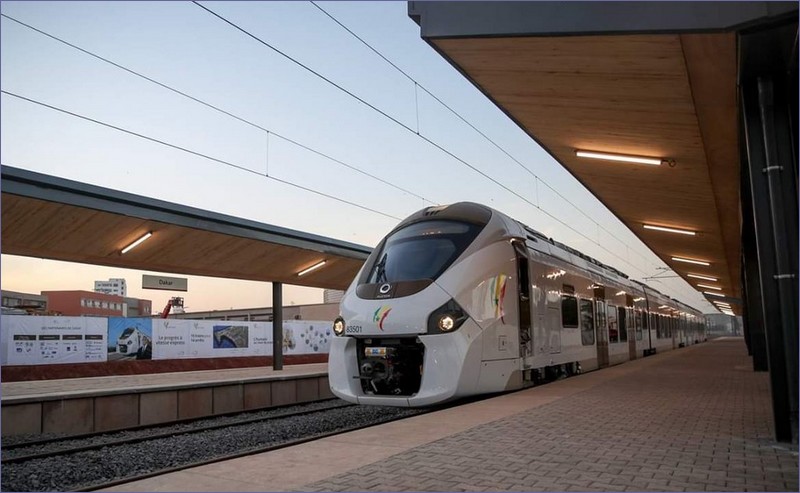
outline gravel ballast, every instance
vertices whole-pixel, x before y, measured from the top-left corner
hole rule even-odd
[[[421,410],[372,406],[339,406],[326,411],[307,415],[286,417],[258,423],[233,425],[220,429],[185,435],[179,435],[131,444],[106,446],[99,449],[2,465],[2,491],[62,491],[73,490],[203,461],[343,430],[357,426],[366,426],[390,420],[419,414]],[[287,412],[286,408],[274,412]]]

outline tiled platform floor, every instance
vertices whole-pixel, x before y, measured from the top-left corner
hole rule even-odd
[[[678,350],[505,396],[298,446],[122,485],[114,490],[121,491],[798,491],[798,447],[779,444],[773,441],[768,378],[765,373],[754,373],[742,339],[725,339]]]

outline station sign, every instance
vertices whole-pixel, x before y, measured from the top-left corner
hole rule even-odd
[[[188,279],[186,278],[168,277],[164,276],[142,275],[142,288],[145,289],[167,290],[174,291],[188,291]]]

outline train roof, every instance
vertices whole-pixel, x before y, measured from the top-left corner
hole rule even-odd
[[[558,241],[503,213],[492,208],[472,202],[459,202],[448,205],[427,207],[410,216],[399,224],[394,230],[397,230],[412,223],[431,219],[460,220],[482,225],[488,223],[491,214],[497,213],[507,218],[510,224],[515,224],[521,228],[527,238],[534,242],[543,242],[551,245],[548,249],[550,254],[556,253],[559,258],[575,265],[570,256],[576,257],[585,261],[589,270],[612,279],[616,276],[623,282],[633,283],[664,298],[698,313],[701,313],[694,308],[662,293],[656,289],[640,281],[632,279],[625,273],[578,250]],[[553,247],[559,249],[554,252]]]

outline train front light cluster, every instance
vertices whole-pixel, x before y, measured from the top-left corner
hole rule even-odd
[[[452,299],[432,312],[428,319],[427,330],[427,334],[446,333],[457,330],[467,319],[468,317],[464,310]]]
[[[447,332],[451,330],[455,327],[455,320],[450,314],[446,314],[441,316],[438,322],[438,327],[443,331]]]
[[[345,330],[345,323],[344,319],[340,316],[335,319],[335,320],[333,324],[333,330],[336,336],[341,336],[344,334]]]

